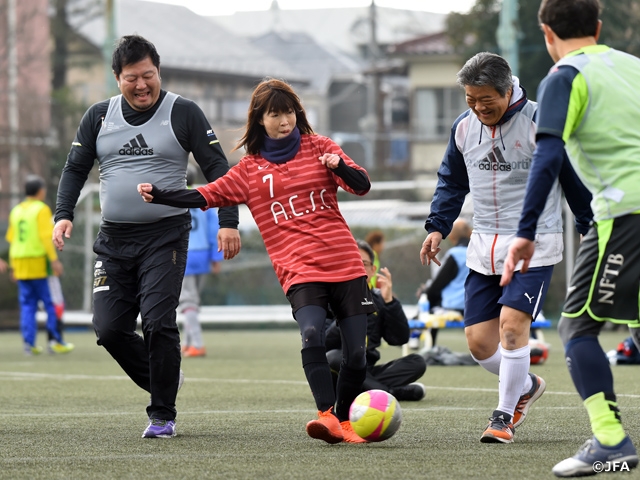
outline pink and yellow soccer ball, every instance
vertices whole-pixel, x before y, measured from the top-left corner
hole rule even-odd
[[[349,419],[355,433],[359,436],[371,442],[378,442],[386,440],[395,434],[398,430],[402,422],[402,412],[399,404],[395,397],[387,392],[375,389],[364,392],[357,396],[350,408],[349,415]]]

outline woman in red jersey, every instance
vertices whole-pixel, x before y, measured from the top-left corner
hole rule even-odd
[[[361,391],[366,372],[365,346],[367,314],[376,310],[367,285],[366,274],[356,242],[339,210],[337,198],[338,186],[355,195],[364,195],[370,190],[370,182],[366,171],[354,163],[331,138],[314,134],[299,98],[290,85],[278,79],[265,79],[254,90],[249,108],[245,133],[234,150],[244,147],[247,154],[221,178],[195,190],[168,191],[159,189],[150,184],[139,184],[138,190],[145,202],[192,208],[206,208],[247,204],[257,224],[277,276],[292,307],[293,316],[299,325],[302,339],[301,361],[318,410],[318,419],[307,423],[306,431],[312,437],[331,443],[361,443],[366,442],[353,432],[348,419],[350,404]],[[343,358],[335,392],[324,346],[324,326],[329,304],[337,317],[343,339]]]

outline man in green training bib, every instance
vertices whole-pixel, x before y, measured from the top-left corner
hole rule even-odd
[[[640,77],[640,59],[597,43],[601,27],[599,0],[543,0],[539,12],[539,19],[549,54],[556,63],[541,83],[538,92],[539,109],[535,151],[516,239],[511,244],[502,279],[505,285],[511,280],[514,270],[527,271],[534,249],[536,222],[553,181],[557,176],[565,149],[577,174],[593,196],[594,224],[581,242],[559,325],[559,332],[565,348],[565,355],[570,374],[588,412],[593,435],[574,456],[554,465],[552,472],[559,477],[585,476],[602,472],[627,471],[638,466],[637,451],[622,427],[610,365],[597,337],[606,321],[638,325],[639,311],[638,300],[640,276],[640,141],[640,98],[637,93],[637,84]]]

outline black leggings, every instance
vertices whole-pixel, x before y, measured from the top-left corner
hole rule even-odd
[[[294,313],[300,329],[302,341],[302,357],[303,367],[319,411],[325,411],[335,406],[335,413],[340,421],[348,420],[348,413],[350,405],[361,390],[366,374],[366,337],[367,321],[366,314],[361,314],[343,319],[338,323],[341,332],[343,357],[335,393],[330,369],[325,354],[325,327],[327,312],[324,308],[318,306],[310,305],[301,308]]]
[[[366,315],[362,314],[343,319],[338,322],[341,335],[343,358],[341,363],[355,369],[366,368],[366,330],[367,326]],[[327,311],[319,306],[310,305],[301,308],[296,312],[295,317],[300,329],[303,349],[311,347],[324,347],[327,316]]]

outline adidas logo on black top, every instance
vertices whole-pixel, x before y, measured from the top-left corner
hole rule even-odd
[[[131,139],[129,143],[123,145],[123,147],[119,151],[119,155],[153,155],[153,148],[149,148],[142,134],[138,134],[135,138]]]

